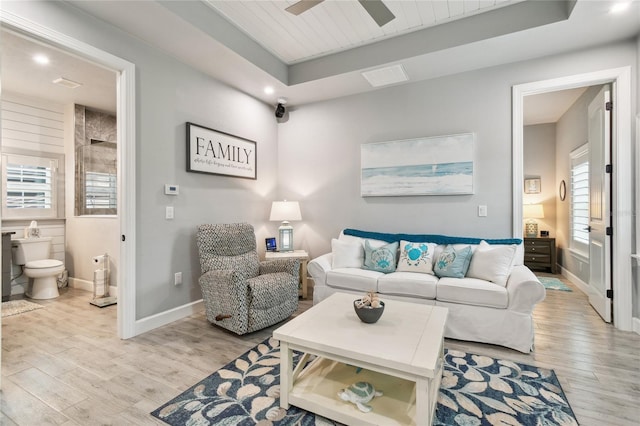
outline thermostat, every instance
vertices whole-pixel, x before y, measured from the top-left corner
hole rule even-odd
[[[178,185],[170,184],[165,184],[165,194],[168,195],[178,195],[179,193],[179,187]]]

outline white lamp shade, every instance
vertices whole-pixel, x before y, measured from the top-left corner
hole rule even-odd
[[[544,210],[542,204],[525,204],[523,210],[523,214],[524,218],[528,218],[539,219],[544,218]]]
[[[300,210],[299,203],[296,201],[273,201],[270,216],[270,221],[298,221],[302,220]]]

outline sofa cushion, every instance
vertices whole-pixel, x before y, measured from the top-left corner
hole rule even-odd
[[[364,248],[361,242],[357,241],[343,241],[336,239],[332,239],[331,243],[332,249],[332,269],[343,268],[362,268],[364,260]]]
[[[384,275],[378,278],[378,292],[382,294],[410,296],[413,297],[429,299],[435,299],[436,295],[436,286],[438,278],[430,274],[417,273],[411,272],[401,272],[397,271],[392,273]]]
[[[463,278],[467,273],[470,263],[472,255],[472,250],[470,246],[467,246],[460,249],[455,249],[452,245],[448,245],[439,255],[435,260],[434,272],[439,277]]]
[[[482,241],[475,251],[472,257],[467,276],[471,278],[476,278],[492,282],[505,287],[508,279],[513,267],[514,258],[517,246],[515,245],[490,245]]]
[[[367,240],[364,247],[365,255],[363,267],[365,269],[386,273],[389,273],[395,271],[397,262],[397,254],[398,244],[397,242],[385,245],[381,247],[377,248],[372,247],[371,243]]]
[[[446,277],[439,280],[437,286],[437,300],[448,302],[505,309],[508,305],[508,293],[505,287],[481,279],[469,278],[450,278]]]
[[[341,288],[366,292],[369,291],[377,291],[377,281],[379,277],[384,276],[384,274],[380,272],[362,269],[350,268],[339,268],[327,272],[326,279],[326,284],[331,287],[337,288]]]
[[[397,271],[413,272],[422,273],[433,274],[433,260],[436,244],[432,243],[408,242],[410,241],[401,240],[399,248],[400,254],[398,262]]]

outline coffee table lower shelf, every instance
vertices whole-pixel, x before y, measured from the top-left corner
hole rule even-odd
[[[326,358],[318,357],[306,366],[294,380],[293,387],[288,396],[289,403],[309,411],[345,424],[372,425],[416,425],[416,382],[365,369],[358,371],[356,367]],[[363,413],[354,404],[340,400],[337,392],[358,381],[370,382],[377,390],[384,392],[382,396],[374,398],[369,404],[372,408],[371,412]],[[433,380],[429,381],[428,400],[431,417],[428,424],[431,424],[440,383],[441,369]],[[420,426],[427,424],[423,421]]]

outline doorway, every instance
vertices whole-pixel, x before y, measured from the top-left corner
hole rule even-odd
[[[135,166],[135,66],[129,62],[58,32],[30,21],[25,21],[16,15],[3,11],[0,20],[5,28],[47,45],[54,46],[66,52],[114,71],[117,75],[117,140],[119,141],[117,174],[119,178],[118,204],[119,208],[119,232],[121,240],[119,247],[120,263],[118,273],[118,281],[117,329],[119,337],[125,339],[136,335],[135,318]]]
[[[519,238],[523,237],[523,198],[522,183],[524,179],[523,162],[523,105],[525,96],[606,83],[612,83],[612,95],[617,107],[613,121],[614,130],[611,141],[613,162],[617,164],[617,169],[612,178],[612,226],[614,231],[611,239],[612,253],[613,305],[615,314],[614,323],[616,328],[626,331],[632,330],[632,313],[631,288],[628,284],[631,280],[631,246],[632,224],[631,215],[619,213],[632,211],[633,190],[631,154],[631,71],[630,67],[619,68],[517,85],[513,87],[513,162],[513,235]]]

